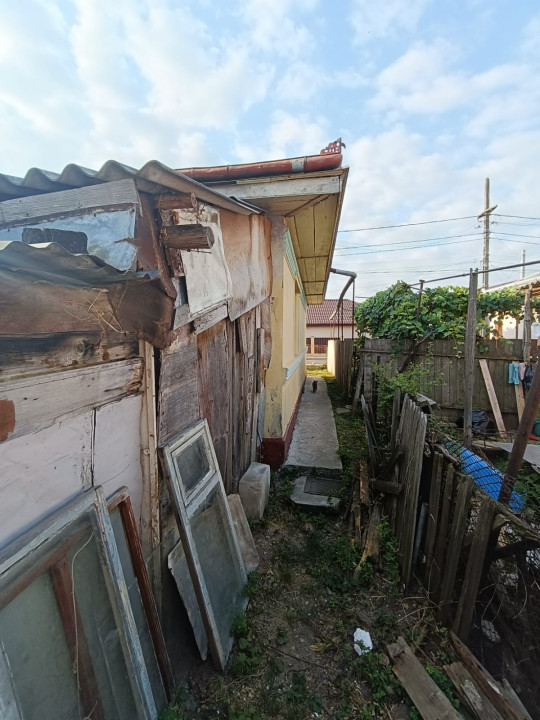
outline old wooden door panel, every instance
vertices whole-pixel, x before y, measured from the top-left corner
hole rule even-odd
[[[198,336],[199,371],[198,376],[200,416],[207,418],[220,470],[228,492],[233,491],[227,485],[227,462],[228,444],[230,437],[230,407],[231,397],[230,348],[228,340],[228,320],[223,320]]]
[[[142,497],[141,443],[140,432],[142,405],[142,395],[137,395],[104,406],[96,410],[94,438],[94,486],[102,485],[105,494],[108,498],[124,485],[128,488],[136,520],[140,523]]]
[[[162,353],[159,386],[158,411],[158,443],[162,445],[200,418],[198,386],[198,371],[197,338],[192,335],[179,338]]]
[[[91,486],[93,411],[82,414],[62,421],[35,433],[14,439],[2,444],[0,452],[0,495],[2,499],[0,506],[0,547],[32,526],[51,512]]]
[[[139,357],[128,360],[74,370],[63,371],[0,383],[0,441],[14,438],[38,431],[66,417],[79,414],[127,395],[137,393],[142,382],[143,362]]]

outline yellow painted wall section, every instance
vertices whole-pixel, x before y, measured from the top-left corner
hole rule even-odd
[[[272,217],[271,243],[273,279],[271,300],[272,352],[270,363],[265,376],[266,400],[263,437],[274,438],[281,438],[286,429],[282,424],[282,390],[286,375],[282,362],[283,352],[283,285],[285,228],[283,218]]]
[[[285,433],[293,414],[305,380],[306,372],[305,356],[302,360],[291,376],[287,379],[283,388],[282,400],[283,404],[282,416],[283,424],[283,434]]]
[[[283,260],[283,359],[283,367],[286,368],[293,364],[296,358],[295,344],[296,330],[296,283],[284,258]]]
[[[272,297],[272,357],[266,375],[266,404],[263,437],[270,438],[280,438],[284,436],[295,409],[305,377],[305,321],[306,311],[301,299],[296,281],[285,258],[285,235],[287,231],[282,218],[272,218],[272,260],[273,274]]]

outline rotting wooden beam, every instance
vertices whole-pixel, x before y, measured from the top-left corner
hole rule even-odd
[[[169,248],[179,249],[187,251],[198,250],[209,250],[213,247],[215,239],[212,228],[198,224],[163,225],[161,229],[161,238],[163,245]]]
[[[198,206],[198,202],[194,193],[184,195],[174,194],[161,194],[157,199],[154,206],[159,210],[174,210],[185,209],[196,210]]]
[[[19,225],[27,225],[40,221],[67,216],[87,214],[95,210],[102,212],[108,210],[119,210],[139,207],[140,200],[135,182],[131,178],[79,188],[47,193],[0,202],[0,227],[7,227]]]
[[[504,720],[500,713],[495,709],[491,703],[482,692],[475,682],[473,677],[461,662],[456,662],[443,667],[446,674],[451,680],[460,699],[468,710],[477,718],[481,720]]]
[[[452,705],[448,699],[429,675],[403,638],[399,637],[396,642],[388,645],[387,649],[393,664],[392,669],[421,715],[424,720],[462,720],[462,716]]]
[[[506,428],[505,427],[496,393],[487,362],[488,361],[484,358],[479,359],[479,363],[486,388],[499,434],[503,437],[507,436]]]
[[[451,637],[452,642],[456,651],[463,663],[482,691],[495,708],[502,716],[506,720],[527,720],[525,714],[511,703],[502,693],[493,677],[489,673],[453,631]]]

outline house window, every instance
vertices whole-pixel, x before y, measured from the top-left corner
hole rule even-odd
[[[99,488],[89,491],[4,550],[0,558],[0,706],[9,720],[90,718],[97,720],[113,717],[122,720],[154,718],[157,713],[131,608],[127,600],[127,590],[103,494]]]

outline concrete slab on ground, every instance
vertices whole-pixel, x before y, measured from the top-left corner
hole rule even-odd
[[[291,499],[295,504],[312,507],[325,508],[338,508],[340,500],[338,496],[342,481],[334,478],[325,478],[310,476],[301,476],[295,481]]]
[[[305,385],[294,430],[292,439],[285,465],[292,465],[304,468],[319,468],[338,471],[342,470],[342,464],[338,452],[338,442],[332,406],[328,394],[325,380],[319,376],[308,376]],[[317,392],[312,392],[313,380],[317,380]]]

